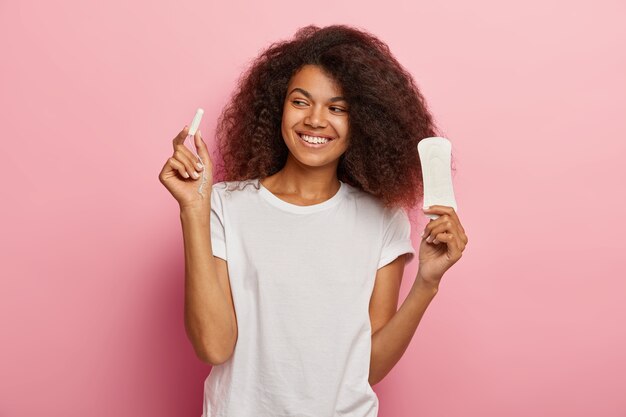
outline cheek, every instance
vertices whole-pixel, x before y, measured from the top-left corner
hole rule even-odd
[[[289,128],[293,126],[297,121],[294,112],[286,106],[283,110],[282,119],[282,124],[283,128]]]
[[[347,137],[349,134],[349,122],[347,119],[343,119],[345,120],[342,120],[338,123],[337,128],[340,129],[341,135]]]

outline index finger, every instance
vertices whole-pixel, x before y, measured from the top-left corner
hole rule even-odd
[[[176,150],[176,146],[180,144],[185,143],[184,142],[188,135],[189,127],[186,125],[183,129],[173,140],[173,146],[174,150]]]
[[[429,213],[446,214],[453,218],[458,224],[462,232],[465,233],[463,226],[461,224],[460,220],[453,207],[447,206],[437,205],[433,205],[428,208],[423,210],[425,213]]]

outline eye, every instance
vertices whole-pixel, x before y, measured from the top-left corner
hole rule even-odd
[[[339,107],[332,106],[334,107],[330,107],[330,109],[336,112],[343,113],[347,112],[346,110]]]
[[[295,100],[292,100],[292,104],[293,103],[297,105],[306,105],[306,102],[302,100],[297,99],[293,99]],[[299,104],[300,103],[302,104]]]

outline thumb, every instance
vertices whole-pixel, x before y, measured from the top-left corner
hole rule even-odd
[[[201,131],[198,129],[194,136],[194,141],[198,154],[202,161],[204,165],[210,164],[210,158],[208,150],[206,145],[201,136]]]

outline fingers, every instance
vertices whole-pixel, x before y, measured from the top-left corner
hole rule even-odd
[[[181,176],[185,178],[189,178],[190,177],[186,170],[185,166],[179,161],[173,157],[170,157],[167,162],[174,170],[178,171]]]
[[[173,140],[173,145],[174,151],[176,150],[178,145],[182,145],[188,135],[189,130],[188,126],[185,126],[178,134]]]
[[[187,173],[194,179],[200,178],[200,174],[198,172],[202,170],[202,165],[195,165],[198,163],[195,157],[184,145],[180,145],[178,149],[174,153],[174,158],[179,162],[183,164]]]
[[[203,164],[199,162],[197,158],[188,147],[184,145],[184,141],[187,139],[188,127],[187,126],[174,138],[173,143],[174,151],[173,158],[178,163],[172,164],[180,173],[181,169],[180,166],[182,166],[182,170],[181,175],[185,178],[190,178],[197,179],[201,177],[200,173],[204,168]],[[198,135],[197,131],[196,135]]]
[[[438,221],[444,218],[449,217],[447,219],[452,221],[456,227],[458,231],[458,237],[465,246],[468,242],[468,238],[456,212],[453,207],[437,205],[434,205],[423,211],[426,213],[433,213],[438,214],[441,216],[434,221]]]
[[[432,244],[446,243],[448,247],[448,252],[450,255],[452,261],[455,261],[461,258],[464,249],[461,244],[457,236],[452,233],[441,233],[436,236]]]
[[[465,248],[466,244],[461,238],[458,230],[451,221],[448,221],[433,227],[427,235],[426,231],[423,238],[429,243],[435,244],[444,243],[448,244],[453,251],[457,249],[462,252]]]
[[[201,136],[201,132],[199,129],[194,136],[194,142],[199,156],[203,165],[203,166],[207,166],[211,167],[212,162],[206,145]]]
[[[437,235],[437,234],[447,232],[459,234],[459,230],[456,223],[447,215],[443,215],[435,220],[431,220],[426,226],[422,235],[422,238],[427,240],[429,243],[433,241]]]
[[[457,214],[454,209],[455,208],[448,206],[434,205],[429,207],[426,211],[427,212],[431,212],[439,214],[446,214],[455,219],[460,225],[460,221]]]

